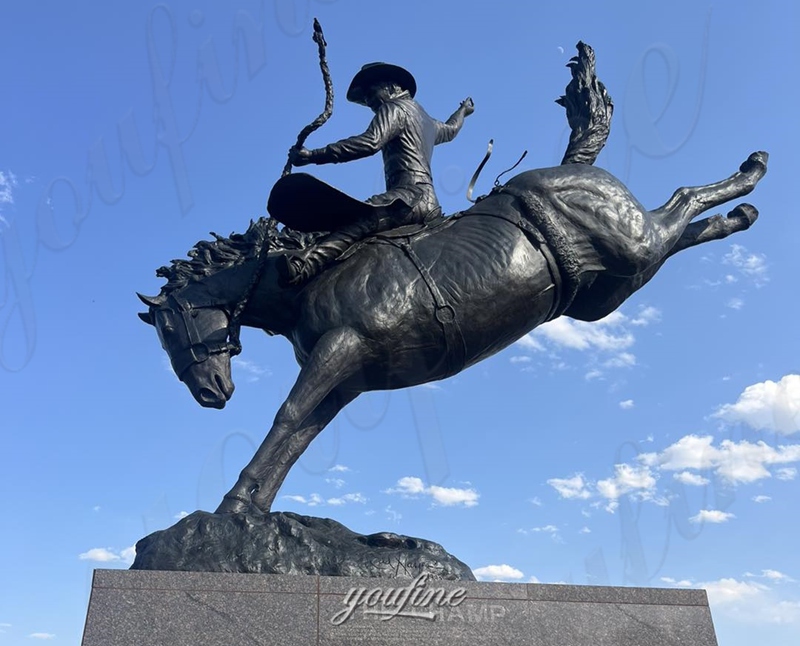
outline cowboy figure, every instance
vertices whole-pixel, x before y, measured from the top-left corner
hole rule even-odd
[[[371,216],[333,232],[311,247],[287,257],[285,271],[290,282],[301,283],[316,275],[326,264],[340,255],[355,242],[369,235],[407,224],[423,223],[441,214],[441,209],[434,191],[431,170],[431,160],[434,146],[452,140],[460,131],[465,117],[475,112],[471,98],[465,99],[445,123],[435,120],[415,101],[416,83],[411,73],[399,66],[383,63],[372,63],[364,66],[354,77],[347,92],[347,100],[370,107],[375,115],[365,132],[313,150],[298,148],[291,153],[291,161],[294,166],[347,162],[382,152],[387,191],[365,200],[376,207]]]

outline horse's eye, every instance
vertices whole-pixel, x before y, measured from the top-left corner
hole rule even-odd
[[[175,333],[175,328],[167,314],[164,312],[157,312],[156,316],[161,330],[164,335],[171,335]]]

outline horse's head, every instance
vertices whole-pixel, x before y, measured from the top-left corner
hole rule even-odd
[[[231,357],[239,353],[240,348],[236,334],[231,340],[230,316],[226,309],[218,304],[194,304],[173,294],[163,295],[153,298],[137,295],[149,307],[148,312],[138,314],[143,321],[155,327],[162,346],[169,356],[174,371],[180,380],[185,383],[198,403],[204,407],[223,408],[232,395],[234,388],[231,376]]]

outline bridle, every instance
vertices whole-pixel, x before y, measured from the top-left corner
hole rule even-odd
[[[200,364],[208,360],[213,355],[227,353],[232,357],[241,353],[238,330],[240,326],[238,322],[234,322],[224,303],[216,302],[191,303],[170,295],[167,300],[167,304],[174,304],[174,308],[162,306],[158,309],[171,313],[173,317],[182,323],[188,340],[189,345],[172,356],[172,361],[175,372],[180,380],[188,369],[194,365]],[[197,326],[194,312],[207,308],[216,308],[225,313],[228,318],[227,333],[223,341],[209,342],[203,339]]]

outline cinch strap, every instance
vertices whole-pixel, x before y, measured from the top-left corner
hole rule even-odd
[[[406,242],[376,236],[386,242],[401,249],[419,272],[433,298],[435,305],[435,316],[442,328],[445,340],[445,353],[447,361],[447,372],[445,376],[451,376],[458,373],[465,368],[466,360],[466,347],[456,311],[445,298],[439,289],[429,270],[416,253],[411,245]]]

